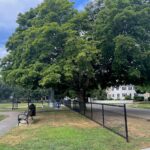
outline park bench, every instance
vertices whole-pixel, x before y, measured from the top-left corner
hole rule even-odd
[[[24,123],[29,124],[28,117],[29,119],[29,114],[26,110],[25,112],[18,115],[18,127],[20,123],[23,123],[26,122]]]
[[[33,121],[33,116],[37,115],[36,114],[36,108],[34,104],[31,104],[29,107],[28,111],[25,111],[25,112],[18,115],[18,127],[20,123],[24,123],[29,124],[29,118],[30,116]]]

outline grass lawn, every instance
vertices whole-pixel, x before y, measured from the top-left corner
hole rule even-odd
[[[150,109],[150,102],[142,102],[138,103],[140,102],[136,102],[134,103],[129,105],[129,107],[136,108]]]
[[[12,103],[0,103],[0,112],[11,111],[12,111]],[[18,109],[13,110],[16,111],[22,112],[26,110],[27,110],[28,106],[28,104],[26,103],[18,103]],[[42,104],[40,103],[35,103],[37,110],[42,110]],[[46,102],[44,105],[44,110],[47,109],[48,104]]]
[[[12,103],[0,103],[0,109],[12,109]],[[28,104],[26,103],[18,103],[18,108],[27,108]],[[34,104],[38,107],[42,107],[42,104],[40,103],[36,103]],[[47,105],[49,104],[44,104]]]
[[[142,137],[136,135],[136,137],[132,138],[130,143],[126,143],[126,141],[121,137],[111,132],[77,113],[65,109],[60,111],[57,110],[48,112],[44,112],[38,113],[34,121],[29,126],[25,125],[22,125],[13,129],[13,130],[6,135],[0,138],[0,150],[137,150],[146,146],[150,143],[150,138],[145,137],[145,139]]]
[[[0,115],[0,121],[6,118],[6,116],[2,115]]]

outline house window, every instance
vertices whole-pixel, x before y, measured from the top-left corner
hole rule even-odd
[[[117,94],[117,98],[120,98],[120,94]]]
[[[126,87],[122,87],[122,90],[126,90]]]
[[[114,94],[112,94],[112,97],[114,97]]]
[[[123,93],[122,95],[123,97],[127,96],[127,93]]]
[[[116,87],[116,90],[119,90],[119,87]]]
[[[132,90],[132,87],[130,86],[129,85],[128,90]]]
[[[114,87],[112,87],[112,91],[114,91]]]

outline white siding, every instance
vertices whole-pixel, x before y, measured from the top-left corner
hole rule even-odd
[[[107,98],[110,99],[110,98],[113,99],[121,99],[121,100],[125,99],[125,96],[130,96],[130,94],[132,99],[133,99],[135,94],[136,94],[136,92],[133,85],[122,85],[118,87],[111,87],[107,88],[106,92],[107,94]]]

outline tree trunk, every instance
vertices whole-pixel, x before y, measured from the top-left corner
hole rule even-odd
[[[86,109],[86,105],[87,101],[86,96],[86,91],[84,89],[80,89],[78,97],[79,99],[79,107],[80,111],[85,111]]]

